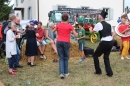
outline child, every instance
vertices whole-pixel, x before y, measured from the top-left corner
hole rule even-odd
[[[121,55],[121,59],[124,60],[126,57],[126,59],[130,59],[130,58],[127,57],[129,48],[130,37],[121,37],[123,45],[123,47]],[[129,30],[130,30],[128,27],[128,25],[126,23],[126,15],[125,14],[121,16],[121,23],[118,29],[120,33],[124,34]]]
[[[81,52],[81,59],[79,59],[79,62],[83,62],[86,58],[84,53],[84,49],[85,39],[85,31],[83,27],[83,23],[79,23],[79,25],[78,38],[77,38],[79,45],[79,49]]]

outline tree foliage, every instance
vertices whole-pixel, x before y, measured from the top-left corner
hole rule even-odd
[[[4,20],[8,20],[8,16],[11,12],[13,6],[14,5],[10,6],[9,5],[11,1],[12,0],[0,0],[0,21]]]

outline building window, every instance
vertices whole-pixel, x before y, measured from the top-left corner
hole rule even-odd
[[[16,16],[19,17],[19,14],[17,12]]]
[[[66,8],[66,6],[58,5],[57,8],[58,6],[58,10],[64,10],[62,9]]]
[[[16,0],[16,6],[18,6],[18,0]]]
[[[32,19],[32,7],[29,7],[28,10],[28,19]]]
[[[58,6],[58,8],[65,8],[67,6]]]
[[[25,0],[21,0],[21,3],[25,2],[23,1]]]

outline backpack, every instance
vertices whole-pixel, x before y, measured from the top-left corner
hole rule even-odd
[[[10,21],[6,21],[8,22],[4,22],[2,28],[1,32],[2,36],[2,41],[6,41],[6,34],[8,30],[8,26],[9,22],[12,22]]]

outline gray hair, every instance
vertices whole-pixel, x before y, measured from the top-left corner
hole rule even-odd
[[[10,29],[12,29],[10,28],[16,24],[13,22],[9,22],[8,27]]]
[[[51,22],[47,25],[50,27],[55,23]]]

